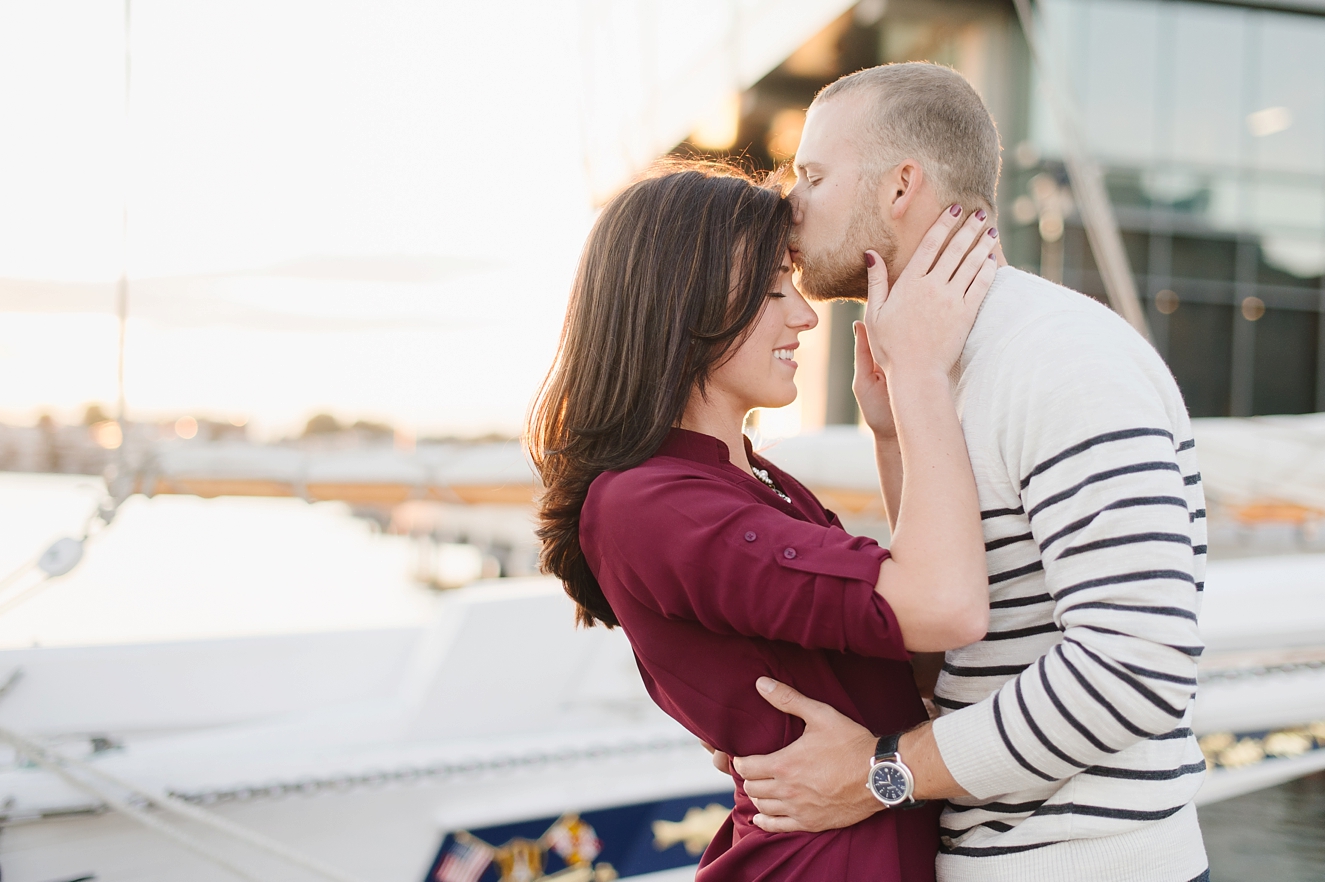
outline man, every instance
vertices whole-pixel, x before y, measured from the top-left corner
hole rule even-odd
[[[933,694],[939,718],[907,733],[870,733],[834,711],[766,678],[757,685],[770,703],[807,720],[803,738],[774,755],[733,760],[760,812],[755,823],[771,831],[834,829],[917,800],[946,799],[938,879],[1190,882],[1209,875],[1193,802],[1205,765],[1190,727],[1200,643],[1196,622],[1205,561],[1205,511],[1187,413],[1171,374],[1151,346],[1113,313],[1086,297],[1002,265],[954,371],[957,402],[980,496],[990,584],[990,626],[982,642],[947,654]],[[936,216],[951,205],[993,216],[1000,160],[997,132],[979,97],[958,74],[934,64],[901,64],[873,68],[843,78],[822,91],[809,110],[796,162],[794,255],[806,292],[818,298],[864,297],[864,251],[878,251],[894,281]],[[897,462],[895,434],[882,425],[875,436],[881,462]],[[864,787],[871,767],[908,770],[915,784],[908,794],[905,774]]]

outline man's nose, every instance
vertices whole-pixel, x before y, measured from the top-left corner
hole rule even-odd
[[[803,219],[803,213],[802,202],[800,192],[800,184],[798,183],[788,192],[787,197],[792,209],[792,216],[793,224],[800,224]]]

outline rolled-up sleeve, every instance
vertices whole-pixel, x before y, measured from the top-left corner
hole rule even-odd
[[[665,475],[642,469],[609,475],[595,484],[586,503],[580,531],[586,547],[597,547],[600,566],[613,568],[613,576],[638,602],[667,617],[694,620],[712,631],[791,642],[806,648],[842,651],[875,658],[909,659],[894,612],[874,589],[888,551],[869,538],[851,536],[840,528],[806,522],[758,501],[733,484],[701,476]]]

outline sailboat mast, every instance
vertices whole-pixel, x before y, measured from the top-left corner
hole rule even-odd
[[[126,417],[125,373],[125,350],[129,297],[128,264],[129,196],[130,163],[131,29],[131,0],[124,0],[124,146],[123,169],[121,269],[117,289],[118,346],[117,353],[117,405],[116,418],[121,428],[120,460],[123,465],[128,432]]]

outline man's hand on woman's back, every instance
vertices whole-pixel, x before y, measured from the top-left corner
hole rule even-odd
[[[758,810],[753,822],[767,832],[819,831],[846,827],[864,820],[884,807],[866,787],[866,778],[877,744],[877,736],[827,704],[810,699],[793,688],[765,677],[758,681],[759,691],[772,706],[806,721],[803,735],[785,748],[765,756],[737,757],[730,762],[745,780],[744,789]],[[936,799],[970,795],[949,775],[935,744],[928,721],[903,736],[901,750],[916,779],[916,798]]]
[[[773,707],[805,720],[805,731],[798,740],[771,755],[733,758],[732,763],[744,780],[744,790],[759,811],[753,823],[768,832],[819,831],[846,827],[864,820],[885,807],[865,788],[866,775],[877,741],[876,736],[829,705],[809,698],[789,687],[764,676],[756,682],[760,693]]]

